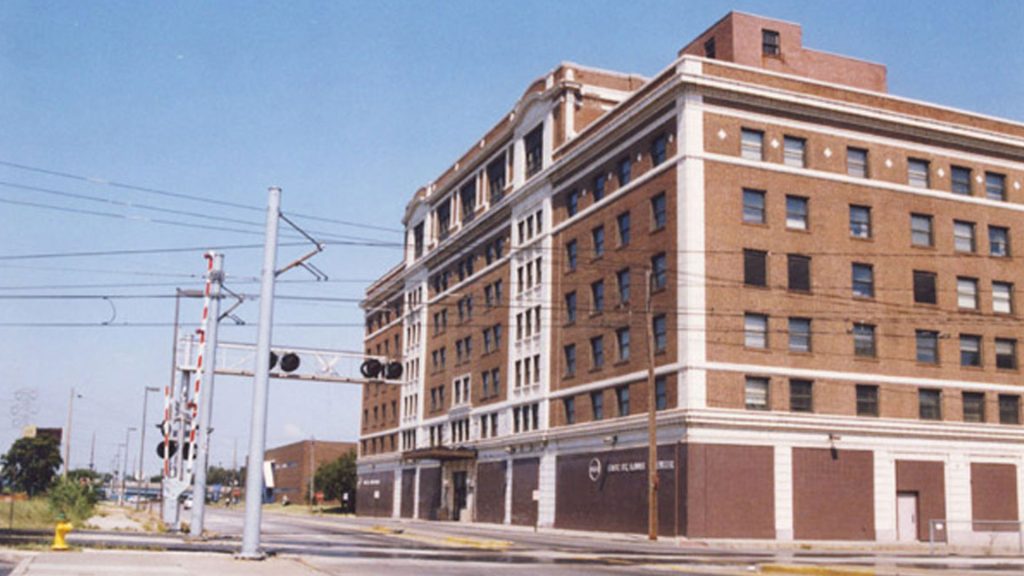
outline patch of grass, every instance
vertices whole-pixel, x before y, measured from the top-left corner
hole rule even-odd
[[[45,495],[31,499],[14,502],[13,525],[11,524],[10,503],[0,503],[0,527],[5,529],[9,528],[27,530],[39,529],[52,530],[56,523],[56,518]]]

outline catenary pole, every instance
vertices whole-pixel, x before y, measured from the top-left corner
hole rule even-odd
[[[148,394],[151,392],[159,392],[161,388],[148,386],[144,388],[144,399],[142,413],[142,419],[140,431],[140,443],[137,480],[141,484],[144,479],[144,467],[145,445],[146,424],[147,416]],[[140,497],[137,501],[136,510],[141,509],[142,498]]]
[[[276,272],[277,240],[281,199],[281,188],[271,187],[268,192],[264,257],[261,275],[260,310],[253,385],[253,400],[247,468],[245,503],[246,509],[242,548],[238,558],[258,561],[264,557],[260,547],[260,531],[263,489],[263,463],[265,451],[266,422],[268,406],[269,362],[272,332],[274,287]]]
[[[124,461],[121,470],[121,488],[118,505],[123,507],[126,495],[128,468],[128,461],[130,446],[130,433],[136,430],[134,427],[127,427],[126,431],[124,447]]]
[[[646,287],[645,332],[647,343],[647,364],[648,438],[649,445],[648,456],[648,516],[649,520],[648,535],[649,540],[657,540],[659,527],[658,508],[657,433],[656,422],[656,385],[652,301],[652,272],[649,268],[646,272]]]
[[[202,372],[199,394],[198,435],[194,448],[198,450],[198,464],[194,471],[192,520],[190,524],[190,537],[201,538],[204,528],[204,523],[207,470],[209,455],[213,393],[220,310],[221,288],[223,280],[223,254],[212,252],[205,255],[209,261],[208,280],[206,290],[207,305],[205,309],[204,328],[205,345],[202,360],[203,364],[199,368]]]
[[[70,465],[70,449],[71,437],[72,417],[73,403],[75,396],[75,391],[73,386],[70,391],[67,420],[66,428],[63,435],[64,445],[64,452],[63,471],[62,478],[67,479]]]

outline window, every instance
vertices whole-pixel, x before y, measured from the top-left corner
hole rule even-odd
[[[656,410],[663,410],[667,408],[667,377],[663,375],[661,376],[656,376],[655,381]]]
[[[604,235],[604,226],[600,226],[593,229],[592,232],[593,249],[595,258],[603,256],[605,247],[604,244],[605,235]]]
[[[744,334],[745,338],[744,342],[745,346],[749,348],[766,349],[768,345],[768,317],[762,314],[746,313],[744,319]]]
[[[852,266],[852,289],[854,297],[869,298],[874,298],[873,266],[868,264],[854,263]]]
[[[969,196],[972,195],[971,186],[971,169],[957,166],[951,166],[951,172],[952,192],[956,194]]]
[[[911,214],[911,244],[914,246],[925,247],[929,247],[933,246],[933,219],[931,215],[915,214]]]
[[[575,413],[575,397],[567,397],[563,399],[563,405],[565,413],[565,421],[567,425],[574,424],[576,420]]]
[[[504,155],[491,162],[486,169],[487,174],[490,202],[492,204],[499,202],[503,197],[506,184],[506,163]]]
[[[475,177],[461,187],[459,194],[463,221],[469,221],[473,219],[476,209],[476,181]]]
[[[664,192],[662,192],[651,198],[651,206],[652,214],[653,230],[658,230],[664,228],[666,224],[666,196]]]
[[[871,208],[866,206],[850,205],[849,210],[850,233],[853,238],[870,238],[872,234],[871,221]]]
[[[590,339],[591,354],[592,362],[592,368],[599,369],[603,367],[604,361],[603,336],[597,336]]]
[[[941,391],[933,389],[921,389],[919,392],[919,417],[923,420],[941,420]]]
[[[789,350],[793,352],[811,352],[811,319],[807,318],[790,317],[788,321],[789,325]]]
[[[810,276],[810,257],[799,255],[791,254],[787,256],[787,264],[788,286],[789,290],[808,292],[811,290]]]
[[[985,397],[984,393],[974,392],[962,392],[963,418],[963,422],[974,422],[978,423],[985,422],[985,412],[984,408],[985,402]]]
[[[780,41],[780,35],[778,31],[766,29],[762,29],[762,50],[764,56],[780,56],[781,52]]]
[[[1009,228],[994,226],[989,226],[989,235],[990,255],[998,257],[1009,257],[1011,254]]]
[[[604,309],[604,283],[602,279],[591,284],[592,313],[601,313]]]
[[[741,157],[745,159],[761,161],[763,158],[763,145],[764,133],[761,131],[746,129],[741,129]]]
[[[1005,175],[986,171],[985,179],[986,198],[991,200],[1006,201],[1005,179]]]
[[[875,417],[879,416],[879,387],[876,385],[868,385],[858,384],[856,387],[856,408],[858,416],[870,416]]]
[[[651,153],[652,167],[656,167],[665,161],[667,152],[667,135],[662,134],[653,141],[651,147]]]
[[[567,211],[567,217],[573,217],[578,213],[579,209],[580,191],[577,189],[573,189],[568,193],[566,201]]]
[[[937,304],[937,290],[936,285],[937,275],[933,272],[915,270],[913,273],[913,290],[915,303],[920,303]]]
[[[966,335],[962,334],[960,337],[960,365],[966,367],[981,367],[981,337],[976,335]]]
[[[1006,369],[1013,370],[1017,369],[1016,343],[1016,339],[995,338],[995,347],[996,367],[1000,369]]]
[[[563,350],[565,359],[565,376],[568,377],[574,376],[576,372],[576,348],[575,344],[565,345]]]
[[[876,325],[856,323],[853,325],[854,347],[854,355],[858,357],[875,357],[877,353],[876,344]]]
[[[796,167],[805,167],[805,157],[806,139],[786,136],[784,138],[784,161],[785,165]]]
[[[631,220],[629,212],[625,212],[617,216],[617,223],[619,238],[619,246],[624,247],[629,245],[631,239],[630,235],[631,229]]]
[[[414,238],[414,257],[418,258],[423,255],[424,249],[424,223],[420,221],[414,228],[413,234]]]
[[[1008,395],[1000,394],[998,398],[999,406],[999,415],[1001,424],[1020,424],[1020,397],[1016,395]]]
[[[566,319],[568,323],[575,323],[577,316],[577,293],[574,291],[565,295],[566,315]]]
[[[630,331],[628,327],[618,328],[616,332],[617,345],[618,349],[618,357],[620,361],[628,361],[630,357]]]
[[[992,284],[993,312],[998,313],[1003,313],[1008,314],[1013,312],[1012,300],[1013,284],[1004,282],[998,282],[994,281]]]
[[[711,59],[716,59],[716,49],[715,38],[713,37],[704,42],[704,47],[705,57]]]
[[[652,280],[652,289],[657,290],[664,289],[667,285],[667,262],[665,253],[660,253],[651,258]]]
[[[451,209],[449,200],[447,199],[438,205],[435,211],[439,239],[443,239],[447,238],[450,232],[451,217]]]
[[[667,347],[667,318],[665,314],[661,314],[656,316],[652,319],[654,336],[655,353],[661,353],[666,351]]]
[[[616,272],[620,304],[626,305],[630,299],[630,287],[631,281],[630,274],[630,270],[627,268]]]
[[[939,335],[937,331],[923,330],[916,330],[916,361],[929,364],[937,364],[939,360],[938,353],[938,343]]]
[[[627,156],[618,162],[617,167],[618,185],[620,188],[629,184],[631,177],[632,160]]]
[[[594,178],[593,185],[593,202],[597,202],[604,198],[606,190],[607,176],[604,174],[600,174]]]
[[[743,222],[762,224],[766,223],[765,212],[765,193],[762,191],[743,189]]]
[[[618,416],[628,416],[630,413],[630,401],[629,386],[623,386],[616,389],[616,393],[618,409]]]
[[[576,270],[578,257],[578,244],[576,240],[572,240],[567,243],[566,247],[567,261],[569,270],[572,271]]]
[[[961,277],[957,277],[957,297],[958,307],[962,309],[978,309],[978,295],[977,280],[973,278]]]
[[[594,422],[604,419],[603,404],[603,395],[602,391],[595,391],[590,394]]]
[[[528,178],[536,174],[542,169],[543,157],[543,123],[524,137],[524,141],[526,164],[526,177]]]
[[[790,411],[795,412],[813,412],[813,383],[809,380],[792,379],[790,382]]]
[[[866,178],[868,175],[868,151],[865,149],[849,147],[847,150],[847,174],[853,177]]]
[[[929,162],[925,160],[912,158],[908,160],[908,184],[912,187],[925,189],[930,188],[929,173]]]
[[[954,247],[956,251],[971,253],[975,252],[975,226],[973,222],[959,221],[954,221]]]
[[[744,259],[744,283],[749,286],[767,286],[767,252],[756,250],[752,250],[744,249],[743,253]]]
[[[808,230],[808,199],[804,197],[786,195],[786,227],[791,229]]]
[[[749,410],[769,410],[769,379],[761,377],[753,377],[747,376],[745,384],[745,407]]]

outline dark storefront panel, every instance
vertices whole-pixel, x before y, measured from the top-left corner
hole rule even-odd
[[[370,517],[391,517],[393,510],[393,498],[394,488],[393,484],[394,474],[390,472],[384,472],[360,475],[357,490],[356,512],[359,516]]]
[[[793,448],[793,503],[794,535],[796,539],[817,540],[875,540],[874,522],[873,451],[819,449],[815,448]]]
[[[441,503],[441,481],[442,477],[441,468],[424,468],[420,469],[419,514],[419,519],[430,520],[438,520]]]
[[[539,458],[528,458],[526,459],[518,459],[513,461],[512,498],[512,524],[533,526],[537,524],[538,514],[537,502],[533,498],[533,492],[539,488],[539,470],[540,462]]]
[[[917,494],[918,502],[918,540],[929,541],[929,520],[940,520],[946,518],[945,505],[944,463],[940,461],[898,461],[896,463],[896,492],[913,492]],[[939,540],[945,541],[945,530],[937,529],[936,536]]]
[[[1006,524],[975,524],[973,528],[977,531],[1017,531],[1018,507],[1017,480],[1016,466],[1012,464],[980,463],[971,463],[971,484],[973,521],[1013,521]]]
[[[606,452],[559,456],[556,465],[556,503],[555,526],[559,528],[602,531],[647,533],[648,527],[648,475],[646,465],[648,458],[648,449],[639,448]],[[658,501],[659,535],[674,535],[684,519],[677,516],[676,476],[686,471],[678,470],[674,446],[661,446],[657,452],[660,464]]]
[[[402,518],[413,518],[416,504],[415,499],[415,481],[416,473],[415,469],[406,469],[402,471],[401,482],[401,507],[400,514]]]
[[[476,521],[490,523],[504,523],[505,510],[506,478],[507,461],[479,463],[477,469],[475,502],[476,508]]]
[[[774,449],[770,447],[688,444],[686,464],[687,479],[686,536],[696,538],[775,538],[774,471]]]

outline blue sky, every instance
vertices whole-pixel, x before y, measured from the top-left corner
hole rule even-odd
[[[1019,44],[1024,2],[645,1],[483,2],[32,2],[9,0],[0,6],[0,161],[257,207],[264,204],[268,185],[283,186],[285,211],[397,228],[410,194],[439,174],[511,108],[528,83],[563,61],[651,76],[668,65],[681,47],[732,8],[802,23],[806,46],[887,64],[890,93],[1024,122],[1024,53]],[[139,426],[143,385],[164,385],[169,377],[170,328],[58,328],[0,326],[0,405],[12,403],[17,389],[37,388],[37,423],[63,426],[70,385],[84,395],[76,405],[72,466],[88,464],[90,436],[96,432],[96,466],[108,470],[127,426]],[[260,235],[184,227],[9,204],[16,201],[258,231],[259,226],[148,212],[143,208],[69,198],[52,190],[260,223],[260,211],[193,202],[0,165],[0,257],[33,254],[260,243]],[[0,260],[0,294],[173,294],[173,286],[198,287],[202,251],[172,254]],[[268,438],[272,445],[304,438],[355,439],[359,414],[358,390],[341,385],[273,383]],[[398,261],[395,248],[332,247],[316,261],[336,282],[283,284],[278,294],[360,297],[366,282]],[[251,383],[241,379],[220,378],[215,396],[213,461],[229,465],[236,438],[241,462],[247,444]],[[103,322],[113,313],[105,301],[0,300],[0,323]],[[352,303],[278,302],[276,321],[359,323],[362,317]],[[275,328],[275,343],[359,350],[361,328]],[[173,300],[114,300],[118,323],[170,322]],[[227,250],[226,267],[233,289],[255,293],[257,286],[244,280],[259,274],[258,250]],[[302,220],[309,228],[327,233],[396,240],[399,234]],[[18,434],[4,409],[0,413],[0,449]],[[224,327],[223,339],[254,341],[253,327]],[[254,325],[256,304],[247,304],[239,314]],[[181,312],[187,321],[198,317],[199,309],[191,302]],[[150,422],[159,417],[159,401],[151,395]],[[157,469],[151,446],[147,446],[148,471]]]

